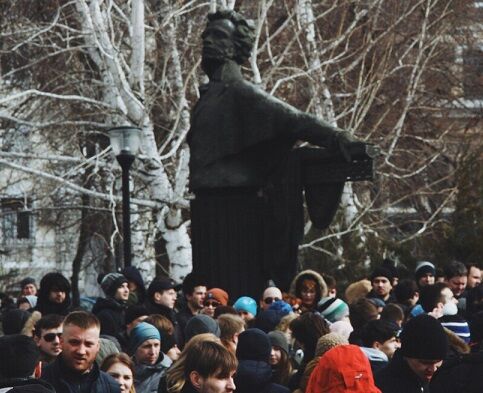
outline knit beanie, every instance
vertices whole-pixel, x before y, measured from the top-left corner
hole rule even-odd
[[[393,275],[391,271],[384,267],[380,266],[376,268],[371,275],[371,282],[377,277],[384,277],[388,279],[390,283],[392,283],[393,277]]]
[[[4,314],[2,320],[2,325],[3,331],[5,335],[18,334],[21,332],[25,324],[31,315],[28,311],[17,309],[11,309]]]
[[[244,311],[250,313],[254,316],[256,316],[257,312],[257,305],[256,301],[252,298],[250,297],[244,296],[237,299],[238,300],[234,303],[233,307],[237,312],[242,311]]]
[[[351,333],[354,330],[352,326],[349,321],[345,320],[340,320],[342,321],[337,321],[331,324],[330,326],[330,330],[332,333],[336,333],[341,336],[348,340]]]
[[[281,318],[293,312],[292,306],[286,302],[282,300],[279,300],[275,301],[270,305],[268,309],[276,311],[277,313],[280,317]]]
[[[416,280],[418,280],[426,274],[432,274],[434,277],[436,274],[436,270],[434,264],[428,261],[420,261],[419,263],[418,261],[415,271],[415,276]]]
[[[25,378],[31,376],[40,357],[40,353],[38,348],[33,339],[28,336],[17,334],[0,337],[0,380],[14,378]]]
[[[289,346],[285,334],[280,331],[276,330],[268,333],[268,336],[270,340],[271,346],[276,346],[280,348],[288,355],[289,350]]]
[[[343,301],[341,299],[328,297],[325,297],[320,300],[318,304],[317,309],[324,317],[332,323],[341,320],[349,315],[349,308],[347,304]]]
[[[221,304],[222,305],[226,306],[228,303],[229,297],[227,292],[222,289],[218,288],[213,288],[206,292],[205,301],[210,299],[215,300]]]
[[[134,354],[140,345],[147,340],[152,339],[156,339],[161,341],[160,333],[154,326],[150,324],[145,322],[141,322],[132,330],[129,341],[129,345],[131,353]]]
[[[149,314],[148,310],[147,309],[144,305],[134,305],[128,307],[125,312],[125,323],[126,325],[131,323],[136,319],[142,316],[148,316]]]
[[[125,276],[120,273],[109,273],[104,275],[101,274],[98,278],[98,282],[100,283],[102,289],[107,296],[114,297],[117,290],[123,284],[128,282]]]
[[[433,317],[426,314],[422,314],[411,319],[405,326],[400,336],[401,342],[401,352],[403,356],[411,358],[431,360],[438,360],[445,359],[448,349],[448,341],[447,336],[440,322]]]
[[[255,327],[267,333],[275,329],[275,328],[279,323],[282,317],[277,311],[269,309],[270,310],[261,311],[257,316],[254,323],[254,327]]]
[[[250,328],[241,333],[238,338],[238,342],[236,352],[236,356],[238,360],[251,360],[268,362],[271,351],[271,344],[268,335],[260,329],[254,328]]]
[[[96,363],[100,366],[106,357],[107,357],[112,354],[117,354],[120,352],[115,343],[111,340],[105,337],[100,337],[99,340],[99,350],[97,355],[96,356]]]
[[[331,332],[322,336],[318,339],[315,352],[315,356],[322,356],[329,350],[339,345],[343,345],[348,344],[348,340],[340,334]]]
[[[185,332],[185,341],[187,342],[196,335],[204,333],[211,333],[218,337],[220,337],[221,332],[218,324],[216,320],[207,315],[201,314],[196,315],[189,319],[185,327],[184,334]]]
[[[32,284],[36,285],[36,282],[34,278],[30,277],[27,277],[20,281],[20,286],[22,290],[26,285]]]

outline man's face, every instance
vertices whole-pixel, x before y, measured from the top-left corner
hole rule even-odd
[[[278,300],[282,300],[282,294],[279,288],[273,287],[268,287],[263,293],[263,294],[262,298],[259,303],[260,304],[260,308],[264,310],[268,310],[268,309],[273,302]]]
[[[158,359],[160,352],[160,340],[156,339],[148,339],[141,344],[137,349],[135,353],[135,358],[138,363],[150,365],[154,365]]]
[[[205,378],[200,376],[198,382],[198,386],[194,388],[200,393],[229,393],[234,391],[236,387],[234,383],[233,377],[234,371],[229,377],[225,378],[220,378],[212,376]]]
[[[446,282],[452,291],[454,295],[454,296],[458,298],[463,292],[466,286],[467,282],[467,276],[456,276],[451,278]]]
[[[236,51],[233,35],[235,31],[235,27],[232,22],[227,19],[221,19],[209,23],[202,35],[203,45],[202,54],[204,60],[210,60],[223,61],[227,59],[235,59]]]
[[[176,291],[173,289],[168,289],[170,290],[165,290],[161,292],[156,292],[154,295],[154,299],[156,304],[164,305],[165,306],[169,308],[173,309],[176,301],[177,295]]]
[[[41,351],[52,357],[56,357],[62,352],[61,343],[62,330],[62,325],[58,326],[59,327],[48,329],[42,329],[40,338],[34,335],[34,339],[37,345]]]
[[[203,308],[203,304],[206,294],[207,289],[206,286],[196,286],[194,289],[192,294],[186,296],[188,302],[192,309],[196,310],[200,310]]]
[[[90,371],[99,350],[99,338],[100,330],[96,327],[92,327],[87,329],[83,329],[77,326],[71,324],[64,326],[62,338],[61,337],[62,358],[67,367],[82,374]]]
[[[400,347],[400,343],[397,341],[396,337],[393,337],[380,344],[378,349],[386,354],[390,360],[392,358],[396,350]]]
[[[478,267],[472,266],[468,272],[467,285],[468,288],[473,288],[477,286],[481,283],[482,279],[482,276],[481,271]]]
[[[459,301],[455,298],[453,293],[451,289],[446,287],[442,289],[441,293],[444,297],[444,301],[443,305],[448,303],[451,302],[455,303],[456,305],[458,302]]]
[[[22,289],[22,295],[25,296],[34,295],[34,297],[37,293],[37,289],[35,285],[33,284],[26,284]]]
[[[433,274],[429,273],[425,273],[422,277],[419,278],[418,283],[420,287],[423,287],[427,285],[433,285],[435,282],[435,278]]]
[[[409,358],[405,358],[409,367],[417,376],[421,381],[429,382],[432,378],[437,369],[442,365],[442,360],[429,360]]]
[[[245,321],[247,322],[252,320],[256,317],[251,313],[249,312],[244,310],[240,310],[239,312],[238,310],[238,315]]]
[[[61,304],[65,301],[66,297],[66,292],[58,289],[52,289],[49,293],[49,301],[51,301],[53,303]]]
[[[392,288],[390,281],[386,277],[382,276],[378,276],[373,279],[372,284],[375,293],[379,296],[384,297],[388,296]]]
[[[115,299],[121,301],[127,301],[129,297],[129,292],[130,294],[128,283],[126,282],[127,283],[123,283],[119,288],[118,287],[114,296]]]

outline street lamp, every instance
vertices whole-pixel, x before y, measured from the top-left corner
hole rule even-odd
[[[134,161],[139,149],[141,142],[141,128],[130,126],[120,126],[108,130],[111,147],[122,169],[122,201],[123,223],[123,240],[124,262],[124,266],[131,266],[131,239],[130,216],[130,200],[129,177],[129,171],[131,166]]]

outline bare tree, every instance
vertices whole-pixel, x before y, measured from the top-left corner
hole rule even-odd
[[[443,213],[453,204],[457,189],[454,179],[454,133],[468,124],[449,118],[447,106],[460,99],[461,76],[454,60],[455,47],[465,46],[472,39],[470,18],[473,2],[449,0],[376,0],[357,2],[346,0],[328,1],[292,0],[177,2],[162,0],[100,1],[22,0],[2,5],[1,59],[0,137],[4,143],[0,153],[4,190],[11,189],[22,182],[30,186],[40,211],[67,201],[70,206],[78,205],[77,225],[86,218],[78,212],[101,209],[111,213],[113,226],[101,232],[107,253],[115,254],[120,235],[116,217],[120,198],[116,181],[120,172],[109,150],[105,132],[111,125],[133,124],[142,128],[144,139],[142,153],[133,170],[133,212],[134,262],[151,278],[159,251],[169,259],[169,275],[180,281],[192,267],[189,234],[188,150],[184,141],[190,126],[189,109],[198,97],[198,89],[204,78],[199,68],[199,38],[209,12],[220,6],[233,7],[256,20],[257,37],[249,69],[245,70],[255,83],[303,110],[310,111],[354,133],[356,137],[378,144],[382,150],[374,184],[346,185],[340,215],[329,230],[321,234],[307,223],[305,243],[301,247],[302,257],[324,260],[325,267],[345,266],[350,272],[369,262],[431,233],[446,217]],[[88,154],[83,147],[87,139],[93,145]],[[76,267],[83,252],[78,250]],[[79,244],[85,244],[82,230]],[[87,237],[97,236],[92,230]],[[162,251],[154,247],[162,243]]]

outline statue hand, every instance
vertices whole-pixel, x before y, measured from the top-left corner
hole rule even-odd
[[[350,149],[350,145],[356,142],[360,142],[357,139],[352,136],[349,132],[345,131],[338,131],[335,137],[336,139],[336,145],[344,157],[344,158],[347,162],[351,162],[352,161],[352,157]]]

